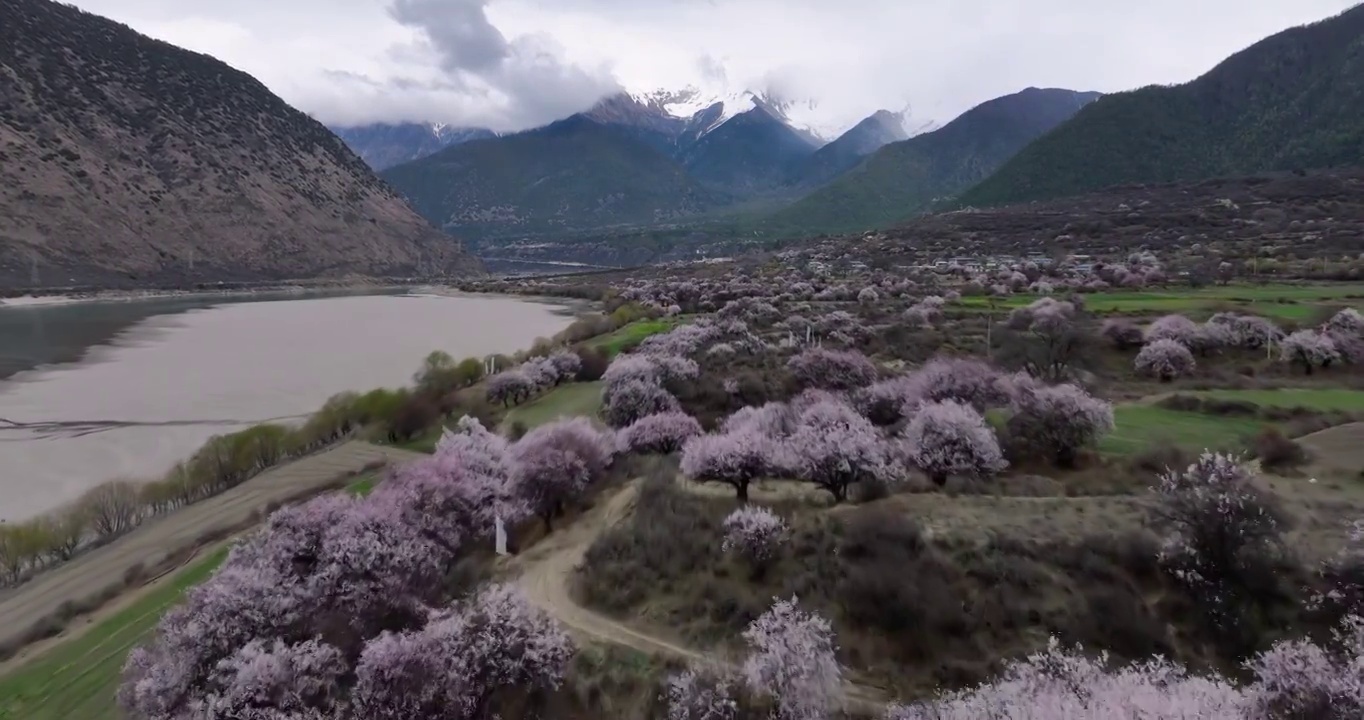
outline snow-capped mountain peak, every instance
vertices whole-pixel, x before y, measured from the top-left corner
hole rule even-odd
[[[746,89],[703,89],[692,85],[678,90],[658,90],[627,93],[636,102],[675,118],[691,121],[704,120],[705,126],[696,129],[698,138],[737,116],[760,107],[817,145],[827,142],[845,129],[817,121],[815,111],[818,107],[817,101],[811,100],[793,102],[780,99],[769,94]],[[718,106],[720,111],[700,117],[704,112]]]

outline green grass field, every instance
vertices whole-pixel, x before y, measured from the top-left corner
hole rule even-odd
[[[669,331],[682,322],[681,318],[674,317],[652,320],[641,320],[626,325],[613,332],[590,341],[588,346],[603,349],[609,356],[613,357],[636,346],[649,336]]]
[[[509,410],[503,420],[504,427],[516,422],[524,423],[529,430],[562,417],[584,416],[595,417],[600,410],[602,385],[601,381],[565,384],[526,403]]]
[[[1195,451],[1207,449],[1244,449],[1247,440],[1269,423],[1252,418],[1215,416],[1200,413],[1177,411],[1150,405],[1125,404],[1114,407],[1115,430],[1101,441],[1099,448],[1102,453],[1121,455],[1137,453],[1156,443],[1166,442]]]
[[[1232,309],[1285,320],[1302,320],[1310,318],[1327,306],[1346,305],[1364,309],[1364,285],[1352,284],[1333,285],[1236,285],[1196,288],[1101,292],[1084,295],[1086,308],[1097,313],[1176,313],[1210,314],[1219,310]],[[1037,298],[1033,295],[1021,294],[998,299],[995,306],[1004,310],[1029,304]],[[968,297],[961,300],[961,306],[974,309],[989,308],[989,299],[984,297]]]
[[[0,720],[111,720],[124,717],[115,704],[115,696],[124,663],[129,650],[149,637],[163,613],[179,601],[185,590],[207,579],[227,556],[226,547],[198,559],[175,575],[170,582],[150,592],[119,612],[107,618],[78,638],[58,644],[25,664],[12,674],[0,678]]]
[[[1329,388],[1296,388],[1292,389],[1248,390],[1216,390],[1191,393],[1198,396],[1229,400],[1249,402],[1265,407],[1275,407],[1282,408],[1303,407],[1321,411],[1364,412],[1364,391],[1357,390]]]

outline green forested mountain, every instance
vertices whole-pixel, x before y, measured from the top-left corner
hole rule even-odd
[[[528,234],[666,222],[690,215],[714,203],[714,197],[689,176],[680,164],[640,139],[577,114],[545,127],[509,136],[468,142],[384,171],[381,176],[406,197],[419,213],[450,231],[472,239],[509,234]]]
[[[1364,8],[1363,4],[1330,19],[1276,34],[1228,58],[1203,76],[1181,86],[1156,86],[1105,96],[1050,133],[1025,148],[997,172],[961,197],[963,204],[984,205],[1057,197],[1120,184],[1162,182],[1274,170],[1351,165],[1364,163]]]
[[[883,146],[850,171],[791,206],[766,219],[765,226],[778,233],[803,233],[851,231],[894,223],[922,210],[936,199],[955,194],[986,177],[1027,144],[1072,116],[1075,112],[1098,97],[1097,93],[1055,89],[1030,89],[982,103],[938,130]]]

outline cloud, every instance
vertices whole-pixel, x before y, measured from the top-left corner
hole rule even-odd
[[[114,18],[162,39],[211,54],[253,75],[291,103],[333,125],[418,119],[518,131],[585,109],[618,86],[641,90],[697,85],[772,91],[790,100],[816,98],[827,125],[849,126],[878,109],[913,107],[913,120],[945,122],[978,103],[1034,85],[1111,92],[1151,84],[1189,81],[1229,55],[1272,33],[1345,10],[1356,0],[1149,0],[1141,4],[1089,0],[541,0],[84,0],[74,0],[79,7]]]
[[[419,33],[415,44],[390,50],[393,57],[420,58],[423,50],[433,54],[443,77],[425,85],[395,80],[393,90],[403,93],[423,93],[461,97],[483,107],[465,109],[466,124],[477,124],[499,130],[512,130],[543,124],[588,107],[603,97],[621,89],[605,65],[590,70],[562,61],[560,49],[549,35],[525,35],[509,41],[487,16],[487,0],[393,0],[387,11],[396,22]]]

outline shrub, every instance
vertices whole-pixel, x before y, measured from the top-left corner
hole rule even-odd
[[[1195,360],[1188,348],[1174,340],[1163,338],[1147,343],[1137,355],[1134,361],[1134,368],[1139,374],[1155,377],[1164,382],[1190,374],[1195,369]]]
[[[579,368],[576,375],[577,380],[583,382],[591,382],[601,379],[610,364],[610,357],[605,351],[598,348],[584,347],[576,350],[575,353],[579,360]]]
[[[746,506],[735,510],[726,517],[723,524],[725,534],[722,546],[723,551],[739,555],[757,571],[763,569],[777,554],[787,531],[787,525],[781,518],[765,508]]]
[[[1305,463],[1307,459],[1305,450],[1297,443],[1286,437],[1275,427],[1267,426],[1256,435],[1252,442],[1252,448],[1255,456],[1264,468],[1275,469],[1295,467]]]

